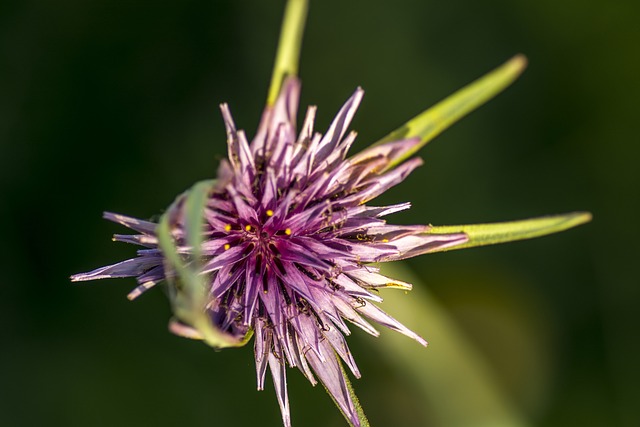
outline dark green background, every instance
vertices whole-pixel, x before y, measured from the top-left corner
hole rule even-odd
[[[318,130],[324,130],[340,105],[359,84],[367,93],[352,128],[359,130],[358,149],[380,137],[420,111],[521,51],[530,58],[530,68],[511,89],[446,132],[421,153],[426,163],[402,185],[380,199],[384,202],[413,201],[413,210],[395,217],[396,222],[447,224],[497,221],[578,210],[592,210],[595,221],[578,229],[534,241],[422,257],[409,263],[483,353],[505,392],[534,426],[639,426],[638,315],[638,199],[640,194],[638,129],[640,5],[637,1],[387,1],[312,0],[302,57],[303,105],[319,105]],[[157,213],[196,180],[215,176],[218,160],[226,154],[224,129],[216,105],[228,101],[238,125],[253,134],[266,96],[284,1],[136,1],[74,0],[58,1],[4,0],[0,5],[0,173],[2,234],[0,300],[0,426],[280,426],[281,420],[270,381],[266,392],[256,393],[251,348],[214,352],[202,344],[174,337],[165,330],[170,311],[161,290],[153,291],[133,303],[124,298],[134,280],[71,284],[67,276],[131,256],[134,248],[110,242],[110,235],[124,230],[100,219],[103,209],[145,218]],[[373,426],[439,426],[430,416],[429,403],[417,398],[410,377],[379,357],[375,347],[386,344],[356,331],[350,341],[365,378],[354,382]],[[289,371],[293,418],[295,426],[344,426],[344,422],[321,387],[311,388],[296,371]],[[429,338],[429,325],[407,325]],[[437,344],[424,351],[438,352]]]

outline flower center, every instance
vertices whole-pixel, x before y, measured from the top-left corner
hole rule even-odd
[[[273,257],[279,257],[279,252],[277,248],[277,243],[278,241],[291,235],[292,231],[288,228],[281,230],[274,230],[269,227],[264,227],[263,224],[251,224],[251,223],[244,226],[239,233],[245,242],[250,242],[252,249],[255,253]]]

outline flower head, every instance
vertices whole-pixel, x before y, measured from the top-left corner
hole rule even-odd
[[[295,65],[306,4],[303,0],[290,0],[281,43],[276,68],[268,103],[256,134],[250,142],[242,130],[237,130],[226,103],[221,108],[227,134],[228,158],[220,163],[216,181],[199,183],[176,200],[157,223],[105,212],[105,218],[128,227],[136,233],[114,236],[114,240],[141,246],[134,258],[71,277],[74,282],[108,278],[135,277],[139,285],[128,294],[131,300],[162,281],[167,282],[174,315],[169,330],[181,336],[202,339],[214,347],[241,346],[253,336],[258,389],[263,389],[267,367],[271,372],[285,427],[291,425],[285,366],[297,367],[314,386],[320,380],[351,425],[360,427],[362,418],[342,363],[358,378],[360,372],[345,340],[352,324],[373,335],[379,335],[372,322],[395,330],[426,346],[428,342],[376,306],[382,300],[377,291],[382,288],[412,289],[410,284],[380,275],[378,264],[432,252],[533,237],[572,227],[588,220],[589,214],[580,213],[509,223],[470,226],[388,225],[386,216],[409,208],[409,203],[381,207],[368,204],[390,188],[402,182],[423,161],[411,155],[446,127],[499,92],[523,70],[525,60],[518,56],[494,72],[422,114],[376,144],[349,158],[348,152],[357,135],[347,131],[364,93],[359,87],[343,106],[324,134],[314,131],[315,107],[309,107],[299,132],[295,129],[300,90]]]
[[[204,308],[214,327],[240,340],[252,329],[259,389],[263,388],[267,365],[273,378],[285,424],[290,426],[285,365],[296,367],[315,385],[316,375],[354,425],[359,423],[338,359],[342,360],[356,377],[361,376],[343,336],[351,333],[345,320],[373,335],[379,335],[369,320],[402,333],[426,346],[426,341],[373,304],[382,301],[376,290],[387,287],[409,290],[412,285],[382,276],[372,263],[399,260],[466,242],[468,238],[465,233],[427,234],[429,226],[419,225],[407,226],[389,225],[383,217],[410,207],[408,203],[382,207],[369,206],[368,202],[400,182],[422,162],[417,157],[391,169],[391,162],[421,142],[416,138],[379,144],[347,159],[347,153],[357,134],[346,131],[364,93],[359,88],[342,108],[324,135],[314,131],[315,107],[309,107],[299,135],[295,123],[300,86],[298,79],[291,78],[285,84],[273,108],[267,111],[256,135],[250,144],[243,131],[236,129],[227,105],[221,106],[227,132],[229,159],[220,163],[217,182],[210,187],[204,211],[205,225],[201,250],[203,261],[199,273],[206,276],[207,300]],[[117,235],[113,239],[143,246],[136,258],[71,277],[75,281],[120,277],[136,277],[140,285],[130,293],[131,300],[175,272],[166,268],[156,233],[157,224],[106,212],[105,217],[128,227],[139,234]],[[181,252],[189,251],[185,238],[183,203],[174,212],[174,234]],[[180,334],[199,335],[187,325],[173,323],[173,330]]]

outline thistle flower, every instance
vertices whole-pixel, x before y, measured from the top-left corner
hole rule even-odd
[[[354,132],[344,136],[364,92],[359,88],[340,111],[324,136],[313,131],[315,107],[309,108],[300,134],[296,137],[295,124],[300,85],[298,79],[292,78],[286,82],[273,110],[266,115],[253,141],[249,144],[243,131],[237,131],[227,106],[221,106],[228,137],[229,161],[223,160],[218,171],[218,179],[207,194],[201,255],[205,259],[198,273],[207,275],[207,314],[217,329],[240,341],[252,329],[255,336],[254,347],[259,389],[263,388],[267,365],[274,380],[285,425],[290,425],[284,364],[299,368],[313,385],[316,375],[354,425],[359,425],[355,409],[337,359],[337,354],[357,377],[361,376],[343,336],[351,334],[344,318],[374,336],[379,334],[366,318],[407,335],[426,347],[427,342],[373,304],[382,300],[375,290],[386,287],[409,290],[412,285],[384,277],[371,263],[400,260],[468,241],[465,233],[427,234],[428,226],[399,226],[387,224],[382,217],[409,208],[409,203],[380,207],[365,204],[401,181],[422,162],[418,157],[390,170],[389,165],[421,141],[417,138],[391,142],[370,148],[350,158],[345,157],[356,136]],[[142,245],[137,258],[71,277],[75,281],[120,277],[136,277],[140,285],[128,296],[132,299],[175,272],[166,269],[156,233],[157,224],[109,213],[105,217],[131,228],[139,235],[115,235],[114,240]],[[171,215],[180,254],[191,250],[184,238],[186,218],[181,200]],[[199,335],[197,331],[176,322],[172,327],[174,331],[193,336]]]
[[[516,78],[524,66],[524,59],[518,56],[500,69],[423,114],[364,151],[347,157],[357,133],[347,131],[364,93],[360,88],[348,99],[324,134],[314,131],[315,107],[309,107],[299,132],[295,131],[300,88],[296,67],[306,2],[292,0],[288,8],[269,100],[257,132],[250,143],[243,130],[237,130],[227,104],[220,105],[227,133],[228,159],[220,162],[216,180],[201,182],[177,199],[157,223],[105,212],[105,218],[130,228],[135,234],[115,235],[113,240],[140,245],[136,258],[72,276],[73,282],[106,278],[135,277],[139,284],[127,297],[134,299],[158,283],[166,280],[175,317],[170,323],[170,331],[182,336],[201,339],[217,348],[244,345],[253,336],[258,389],[263,389],[267,366],[272,376],[285,427],[291,425],[285,366],[297,367],[312,384],[321,382],[352,426],[360,426],[364,420],[341,362],[345,363],[356,378],[361,375],[344,338],[351,333],[346,321],[377,337],[378,333],[371,321],[406,335],[426,347],[426,341],[375,305],[383,301],[377,291],[382,288],[410,290],[412,285],[381,275],[376,264],[438,251],[526,238],[564,229],[588,220],[588,214],[572,214],[520,222],[473,226],[391,225],[385,219],[388,215],[409,208],[409,203],[381,207],[368,204],[381,194],[401,182],[423,161],[411,155],[447,126],[494,95]]]

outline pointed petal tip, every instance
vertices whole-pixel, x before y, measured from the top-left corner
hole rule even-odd
[[[96,270],[88,272],[75,274],[71,276],[70,277],[70,281],[75,283],[79,282],[83,282],[102,279],[106,278],[110,278],[110,276],[108,275],[101,275],[95,274]],[[101,269],[96,269],[99,270]]]
[[[425,348],[427,348],[429,346],[429,342],[416,333],[410,330],[409,330],[411,333],[411,335],[404,334],[407,336],[412,339]]]

